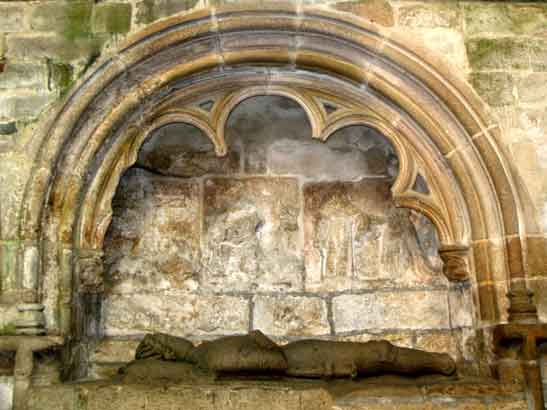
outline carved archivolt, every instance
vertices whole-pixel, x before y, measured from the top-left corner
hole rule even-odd
[[[281,95],[297,101],[307,113],[314,138],[325,140],[338,129],[357,124],[374,127],[391,141],[400,159],[400,173],[392,189],[398,205],[418,210],[430,218],[438,229],[447,276],[454,280],[472,279],[480,307],[480,320],[499,321],[497,283],[511,279],[512,288],[522,286],[524,275],[523,240],[537,232],[534,217],[523,211],[512,172],[497,143],[499,130],[469,86],[451,74],[450,67],[423,52],[408,38],[345,15],[313,9],[296,9],[291,6],[274,5],[258,9],[232,7],[175,18],[153,25],[132,39],[114,55],[105,58],[74,89],[64,106],[42,127],[41,146],[27,189],[21,214],[20,237],[40,250],[42,241],[55,244],[60,253],[55,263],[40,267],[40,275],[61,274],[59,295],[70,295],[76,268],[82,279],[94,286],[101,269],[77,267],[67,263],[61,266],[63,252],[100,252],[111,215],[111,200],[123,171],[135,162],[138,149],[154,129],[173,122],[189,123],[201,129],[213,142],[217,156],[226,154],[224,132],[229,114],[241,101],[256,95]],[[67,300],[62,300],[51,327],[65,329],[70,320],[66,311]],[[418,174],[427,184],[427,191],[416,191]]]

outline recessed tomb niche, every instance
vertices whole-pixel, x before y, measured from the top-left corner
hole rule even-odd
[[[113,219],[105,240],[105,289],[101,320],[105,337],[91,356],[94,377],[102,376],[101,363],[126,361],[140,339],[147,333],[160,332],[185,337],[197,342],[225,335],[242,334],[257,328],[279,343],[311,337],[335,340],[364,341],[383,338],[401,346],[448,353],[460,363],[473,361],[473,312],[470,288],[466,285],[450,283],[443,274],[437,234],[432,223],[420,213],[396,207],[390,189],[398,175],[399,164],[395,149],[377,130],[364,126],[348,126],[333,133],[325,142],[313,139],[306,113],[295,101],[284,97],[263,96],[246,99],[231,112],[226,129],[227,155],[216,156],[213,144],[196,126],[175,122],[155,130],[141,147],[137,162],[123,176],[113,201]],[[419,175],[417,190],[427,196],[427,181]]]

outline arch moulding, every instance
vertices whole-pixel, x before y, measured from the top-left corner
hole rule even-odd
[[[227,153],[224,130],[229,113],[239,102],[256,95],[281,95],[297,101],[308,115],[314,139],[325,140],[336,130],[353,124],[374,127],[391,141],[400,159],[399,175],[391,191],[397,204],[424,213],[435,225],[442,243],[440,252],[445,264],[445,274],[453,281],[470,281],[474,289],[480,323],[493,324],[504,320],[505,292],[510,289],[510,320],[534,320],[537,314],[526,287],[526,272],[535,268],[525,259],[528,240],[538,233],[533,215],[524,212],[512,170],[498,144],[501,130],[486,112],[483,104],[466,83],[450,74],[450,69],[403,36],[341,13],[273,6],[258,9],[234,7],[206,10],[156,23],[129,40],[116,54],[105,58],[74,89],[58,112],[42,127],[41,144],[25,194],[19,233],[24,245],[17,273],[17,292],[26,292],[30,302],[47,303],[48,333],[78,336],[78,297],[102,291],[102,245],[111,217],[111,201],[123,171],[135,162],[139,148],[154,129],[173,122],[189,123],[201,129],[212,141],[218,156]],[[41,296],[45,280],[56,282],[56,294]],[[418,176],[426,181],[430,192],[419,193],[414,188]]]

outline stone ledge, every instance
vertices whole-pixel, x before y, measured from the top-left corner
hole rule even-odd
[[[196,385],[184,384],[121,384],[113,382],[89,382],[30,388],[28,410],[59,408],[71,410],[150,408],[161,410],[175,408],[182,403],[187,410],[197,409],[204,410],[212,409],[249,410],[259,408],[267,410],[360,410],[404,408],[409,410],[454,408],[459,409],[527,409],[526,400],[517,385],[505,385],[486,380],[470,381],[441,381],[435,378],[406,379],[394,376],[384,376],[360,381],[337,381],[329,383],[319,380],[246,381],[238,380],[224,380]]]

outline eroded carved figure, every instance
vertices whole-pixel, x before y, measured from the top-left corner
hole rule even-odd
[[[160,368],[160,377],[169,377],[168,373],[180,378],[184,372],[186,376],[194,377],[197,371],[203,374],[242,374],[283,375],[293,377],[316,378],[354,378],[358,376],[392,373],[411,375],[432,374],[451,375],[455,370],[455,363],[448,354],[432,353],[414,349],[397,347],[386,341],[372,341],[364,343],[327,341],[310,339],[292,342],[280,347],[259,331],[254,331],[246,335],[224,337],[195,346],[188,340],[164,334],[147,335],[137,348],[135,361],[121,369],[121,373],[136,376],[150,377],[150,372],[158,370],[158,361],[167,366]],[[176,362],[183,366],[175,367],[171,362]]]

